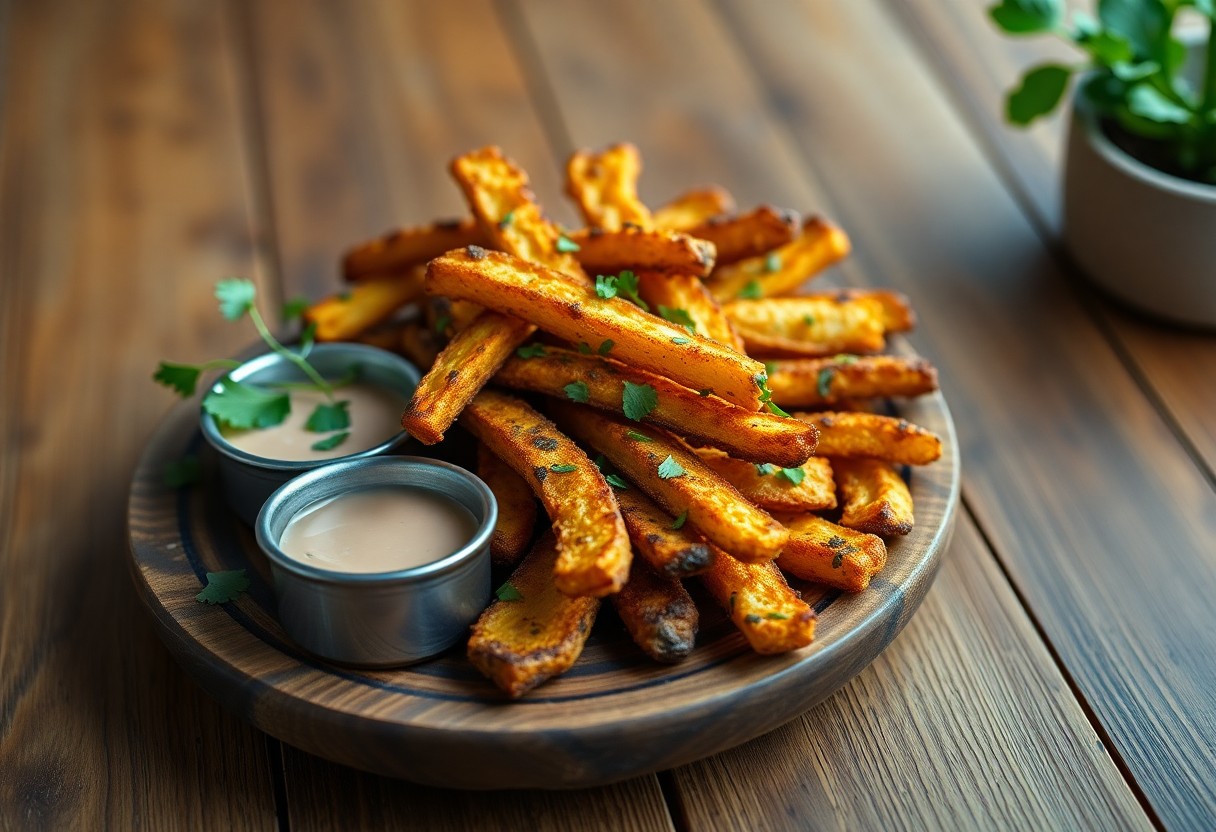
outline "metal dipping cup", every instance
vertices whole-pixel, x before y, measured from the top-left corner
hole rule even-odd
[[[491,594],[490,541],[497,517],[496,500],[487,485],[472,473],[446,462],[418,457],[386,457],[333,463],[299,476],[277,490],[263,506],[255,526],[257,543],[270,561],[278,607],[278,617],[287,634],[307,651],[335,663],[372,668],[404,665],[424,660],[467,638],[469,625],[481,614]],[[277,545],[292,517],[316,502],[359,490],[395,486],[419,487],[446,496],[467,508],[479,524],[473,538],[457,551],[432,563],[387,573],[346,573],[317,568],[288,557]]]
[[[243,522],[252,526],[264,502],[279,487],[294,477],[337,461],[373,457],[388,453],[406,442],[410,435],[403,431],[368,449],[330,459],[293,461],[278,460],[251,454],[234,446],[223,436],[215,419],[204,411],[201,415],[201,429],[208,443],[219,452],[219,470],[223,493],[229,506]],[[360,366],[360,380],[400,393],[407,399],[413,395],[420,377],[417,367],[401,357],[372,346],[352,343],[332,343],[316,345],[308,356],[309,363],[326,379],[344,376],[354,364]],[[297,367],[276,353],[267,353],[245,362],[224,377],[233,381],[254,383],[297,382],[308,380]]]

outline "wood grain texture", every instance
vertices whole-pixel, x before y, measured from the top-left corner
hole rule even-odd
[[[909,2],[887,2],[919,46],[922,58],[935,70],[938,81],[946,87],[960,113],[1001,174],[1004,182],[1054,249],[1054,255],[1071,268],[1059,242],[1061,172],[1067,108],[1027,130],[1012,128],[1003,121],[1004,95],[1027,68],[1048,61],[1075,62],[1079,53],[1053,38],[1012,38],[1001,35],[986,16],[984,5],[962,0],[913,0]],[[1211,334],[1158,324],[1107,299],[1095,299],[1095,309],[1134,367],[1145,389],[1151,390],[1195,450],[1210,479],[1216,475],[1216,383],[1216,339]]]
[[[522,4],[542,73],[552,83],[569,133],[578,144],[603,145],[627,123],[647,165],[639,189],[650,202],[678,186],[662,181],[670,174],[685,182],[712,177],[738,195],[742,206],[761,200],[822,211],[846,228],[857,248],[841,272],[852,281],[898,287],[910,295],[923,323],[911,339],[941,367],[943,388],[961,410],[966,493],[1062,660],[1141,781],[1192,819],[1206,817],[1214,796],[1202,783],[1212,764],[1210,737],[1215,668],[1198,657],[1213,653],[1212,636],[1184,622],[1203,619],[1216,579],[1210,557],[1216,510],[1210,488],[1105,341],[884,7],[871,2],[765,4],[766,14],[753,14],[749,4],[727,2],[716,24],[694,3],[614,4],[612,11]],[[660,76],[673,98],[664,108],[638,108],[636,91]],[[564,32],[596,31],[591,42],[569,43]]]
[[[968,475],[964,487],[975,514],[1060,659],[1162,821],[1180,826],[1210,826],[1216,818],[1216,792],[1210,788],[1216,719],[1216,665],[1204,658],[1216,652],[1216,634],[1188,623],[1206,617],[1215,585],[1216,493],[1123,367],[923,66],[899,26],[877,2],[782,5],[765,18],[745,15],[738,4],[725,4],[725,15],[803,149],[803,159],[828,184],[838,218],[859,244],[854,260],[872,279],[910,290],[921,317],[921,343],[942,370],[943,386],[959,410]],[[794,32],[833,31],[832,43],[848,44],[847,50],[798,48]]]
[[[0,491],[0,817],[2,828],[168,828],[175,825],[273,829],[275,812],[263,737],[196,689],[160,644],[130,584],[123,515],[134,457],[171,396],[156,391],[149,378],[159,355],[190,359],[224,352],[232,331],[218,316],[211,294],[213,278],[254,269],[257,257],[243,190],[239,136],[220,19],[214,8],[148,0],[103,4],[59,0],[6,7],[0,167],[0,283],[3,407]]]

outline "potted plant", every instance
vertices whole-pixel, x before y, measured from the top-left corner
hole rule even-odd
[[[998,27],[1013,35],[1052,34],[1078,47],[1086,59],[1073,65],[1050,63],[1031,68],[1007,98],[1007,118],[1015,125],[1026,125],[1056,109],[1074,74],[1082,73],[1075,92],[1065,160],[1063,199],[1063,239],[1074,258],[1092,279],[1117,297],[1148,312],[1181,322],[1216,328],[1216,0],[1098,0],[1095,17],[1081,12],[1066,15],[1063,0],[1004,0],[989,10]],[[1190,36],[1178,36],[1180,12],[1197,23]]]

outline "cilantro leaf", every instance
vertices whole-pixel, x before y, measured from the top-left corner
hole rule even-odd
[[[349,406],[350,402],[346,400],[331,403],[319,403],[309,417],[305,424],[306,431],[321,433],[339,430],[344,430],[350,426]]]
[[[614,487],[626,490],[629,488],[628,483],[623,478],[616,474],[610,473],[604,475],[607,482]]]
[[[686,510],[675,518],[670,528],[673,530],[678,530],[683,527],[687,519],[688,512]]]
[[[614,341],[610,339],[605,339],[600,345],[596,351],[599,355],[603,356],[608,355],[615,345]]]
[[[179,488],[199,482],[201,478],[201,462],[196,455],[187,455],[176,460],[172,460],[165,465],[163,472],[164,483],[170,488]]]
[[[572,240],[564,235],[559,235],[556,244],[557,251],[565,253],[570,253],[580,251],[580,246]]]
[[[671,339],[671,343],[678,345],[684,345],[690,343],[690,339],[685,337],[675,337]]]
[[[755,464],[758,476],[765,476],[771,474],[776,470],[776,466],[770,463]]]
[[[762,288],[758,280],[752,278],[738,293],[738,297],[744,299],[760,299],[763,295]]]
[[[289,414],[291,409],[290,396],[285,393],[278,393],[223,378],[204,398],[202,404],[204,410],[215,418],[233,428],[240,429],[265,428],[280,424]]]
[[[769,412],[782,417],[790,418],[790,414],[775,403],[770,400],[765,404],[769,411]]]
[[[645,311],[649,312],[651,307],[638,295],[639,281],[635,273],[630,270],[624,270],[616,277],[616,288],[619,294],[623,296]]]
[[[800,467],[794,468],[782,468],[779,475],[784,477],[790,482],[795,485],[801,484],[805,480],[806,472]]]
[[[628,437],[637,441],[645,443],[653,443],[655,440],[645,434],[631,430],[626,433]]]
[[[634,421],[640,421],[657,407],[658,401],[657,391],[651,386],[646,384],[636,384],[625,380],[622,395],[622,409],[627,418]]]
[[[759,615],[752,613],[754,614],[747,614],[744,619],[746,623],[753,624],[759,623],[761,621],[761,617]]]
[[[296,297],[286,302],[282,308],[281,315],[285,323],[301,318],[310,305],[309,299],[302,297]]]
[[[256,289],[253,283],[246,279],[234,278],[217,282],[215,289],[215,296],[218,301],[221,314],[228,320],[232,321],[237,320],[253,307],[256,294]]]
[[[517,601],[523,599],[522,595],[515,586],[508,581],[495,590],[495,594],[498,599],[505,602]]]
[[[512,223],[515,213],[515,209],[512,209],[503,216],[498,223],[499,229],[504,229]]]
[[[209,604],[220,604],[232,601],[249,588],[250,582],[245,569],[231,571],[211,572],[206,573],[207,583],[204,589],[194,597],[197,601]]]
[[[601,298],[608,299],[616,297],[618,291],[616,283],[617,279],[615,276],[597,275],[595,285],[596,295]]]
[[[546,355],[545,347],[542,344],[534,343],[519,347],[516,351],[516,355],[522,359],[528,359],[536,357],[541,357]]]
[[[555,473],[569,473],[578,470],[578,466],[573,464],[556,464],[550,466],[549,470]]]
[[[763,373],[754,376],[754,380],[759,388],[761,394],[758,400],[767,407],[770,412],[780,416],[788,418],[789,414],[778,406],[772,401],[772,394],[767,385],[767,375]]]
[[[584,342],[580,341],[577,346],[578,352],[584,355],[589,355],[593,352],[589,344]]]
[[[661,317],[669,321],[685,327],[689,334],[695,334],[695,322],[688,311],[682,308],[673,308],[662,305],[658,305],[658,309]]]
[[[589,389],[586,383],[580,381],[576,381],[565,385],[563,389],[570,400],[581,403],[587,403],[589,400]]]
[[[658,474],[660,478],[665,479],[677,478],[686,474],[685,469],[669,455],[666,459],[658,465]]]
[[[342,431],[344,432],[335,433],[316,442],[311,445],[311,450],[322,451],[332,450],[337,447],[350,437],[350,431]]]
[[[185,399],[195,392],[198,380],[202,371],[199,366],[161,362],[153,376],[153,380],[174,390]]]

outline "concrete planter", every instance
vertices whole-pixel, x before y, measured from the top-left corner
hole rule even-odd
[[[1108,139],[1083,100],[1076,96],[1068,135],[1063,194],[1063,238],[1073,257],[1093,281],[1119,299],[1149,313],[1176,322],[1216,329],[1216,187],[1178,178],[1151,168],[1125,153]]]

